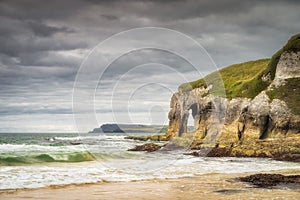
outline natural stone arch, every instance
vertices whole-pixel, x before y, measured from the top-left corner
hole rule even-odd
[[[190,115],[190,110],[193,112],[191,112],[194,122],[194,130],[196,131],[198,129],[199,123],[200,118],[199,105],[198,103],[193,103],[185,109],[182,113],[181,123],[180,126],[178,134],[179,137],[183,135],[182,134],[187,132],[188,130],[188,122]]]

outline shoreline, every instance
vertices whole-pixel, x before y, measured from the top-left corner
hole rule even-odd
[[[266,158],[270,158],[274,160],[281,161],[293,162],[298,163],[300,162],[299,145],[299,136],[289,136],[291,137],[272,139],[258,139],[260,140],[254,139],[246,139],[242,142],[237,144],[232,143],[231,145],[223,143],[223,145],[219,144],[219,143],[208,152],[207,157],[247,157]],[[201,149],[201,145],[197,147],[197,144],[193,149],[193,150]]]
[[[274,138],[262,139],[248,138],[241,141],[233,141],[227,136],[234,133],[227,133],[220,136],[220,137],[224,137],[218,141],[214,143],[207,143],[201,139],[197,138],[194,134],[196,133],[185,133],[185,135],[181,137],[176,137],[171,139],[164,135],[140,136],[128,136],[124,138],[126,139],[142,141],[147,141],[147,143],[141,145],[137,145],[132,149],[127,149],[130,151],[145,151],[150,152],[160,150],[171,150],[181,148],[189,149],[191,153],[187,153],[184,155],[190,155],[198,157],[226,157],[249,158],[268,158],[279,161],[284,161],[291,162],[300,163],[299,144],[300,136],[296,135],[283,138]],[[168,141],[163,145],[158,145],[154,142],[160,142],[163,141]]]
[[[61,185],[56,185],[39,188],[0,190],[0,199],[25,199],[23,198],[39,199],[42,197],[48,199],[125,199],[148,199],[150,200],[159,198],[170,199],[187,199],[191,198],[196,199],[229,199],[236,198],[240,199],[259,198],[272,198],[297,199],[300,192],[300,186],[294,189],[276,187],[271,189],[261,188],[254,187],[248,183],[238,181],[237,178],[250,175],[256,173],[236,173],[232,174],[220,173],[213,173],[209,174],[206,174],[183,178],[161,179],[155,179],[138,181],[122,182],[103,182]],[[287,170],[276,170],[261,172],[275,174],[279,173],[285,175],[300,175],[300,169],[289,169]]]

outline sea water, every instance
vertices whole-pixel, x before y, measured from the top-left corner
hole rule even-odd
[[[276,161],[265,158],[219,158],[197,157],[183,155],[190,150],[185,149],[169,151],[145,152],[140,152],[126,151],[129,149],[146,142],[130,140],[125,139],[126,135],[116,134],[68,134],[22,133],[17,134],[7,133],[8,134],[0,133],[0,189],[33,188],[43,187],[53,185],[88,183],[107,181],[126,181],[172,178],[186,177],[211,173],[231,173],[254,172],[287,169],[300,169],[300,164],[296,163]],[[164,144],[162,141],[157,144]]]

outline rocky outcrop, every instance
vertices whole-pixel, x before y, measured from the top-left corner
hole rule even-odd
[[[296,137],[291,137],[271,139],[263,139],[265,140],[257,139],[253,139],[244,141],[240,143],[233,143],[230,145],[225,145],[217,143],[212,146],[207,146],[195,145],[191,146],[192,152],[186,154],[188,155],[192,155],[197,157],[201,156],[201,157],[205,156],[210,157],[249,157],[272,158],[276,160],[285,161],[296,162],[300,162],[300,144],[299,146],[300,136]]]
[[[280,85],[284,84],[284,80],[290,78],[295,78],[300,77],[300,51],[298,52],[290,51],[286,51],[281,54],[280,59],[277,65],[276,70],[276,75],[272,85],[276,85],[274,86],[277,87]]]
[[[144,151],[151,152],[156,151],[162,148],[160,147],[162,146],[152,143],[145,143],[147,144],[139,145],[138,145],[133,148],[128,150],[129,151]]]
[[[294,185],[289,185],[294,187],[297,186],[299,187],[300,179],[300,175],[292,175],[286,176],[279,174],[256,174],[248,176],[239,178],[240,180],[244,182],[248,182],[258,187],[267,188],[275,186],[281,184],[285,184],[283,185],[288,186],[287,184],[292,184]]]
[[[199,144],[207,143],[218,144],[228,147],[249,141],[260,140],[275,138],[284,138],[290,136],[300,136],[300,116],[292,110],[283,99],[273,98],[269,98],[269,93],[285,84],[290,79],[300,78],[300,51],[297,51],[288,49],[282,52],[276,68],[275,77],[271,77],[270,72],[261,77],[261,80],[269,83],[269,87],[261,92],[252,99],[248,98],[235,98],[231,99],[211,94],[211,90],[214,86],[196,88],[189,91],[179,91],[172,95],[170,104],[169,121],[169,127],[166,136],[168,138],[181,137],[187,132],[187,125],[189,117],[193,119],[195,131],[194,136],[195,140],[200,140]],[[298,92],[295,88],[293,91]],[[299,144],[298,149],[300,154]]]
[[[207,96],[203,97],[196,95],[194,90],[186,93],[177,92],[173,96],[171,102],[171,109],[169,113],[169,128],[166,136],[180,136],[185,132],[187,132],[187,126],[188,118],[192,117],[194,121],[194,126],[197,134],[201,134],[201,138],[205,138],[206,136],[215,134],[216,136],[223,132],[232,132],[234,140],[241,140],[246,137],[261,139],[269,137],[285,136],[300,133],[300,119],[298,115],[294,115],[290,113],[288,108],[284,101],[277,99],[271,101],[265,91],[262,92],[257,96],[254,99],[238,98],[230,100],[222,97]]]

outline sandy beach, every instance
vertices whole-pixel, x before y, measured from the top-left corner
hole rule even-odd
[[[287,187],[283,185],[277,186],[270,189],[260,188],[255,187],[247,183],[245,183],[235,180],[239,177],[249,175],[254,173],[243,173],[241,174],[207,174],[188,178],[170,179],[161,180],[157,179],[145,181],[119,182],[102,182],[90,184],[56,186],[34,189],[4,190],[0,191],[0,199],[4,200],[9,199],[99,199],[103,200],[114,199],[143,199],[147,200],[162,199],[170,200],[179,199],[265,199],[298,199],[300,194],[300,185],[294,185],[293,188]],[[280,173],[284,175],[293,175],[300,174],[300,169],[295,170],[273,171],[267,173]]]

